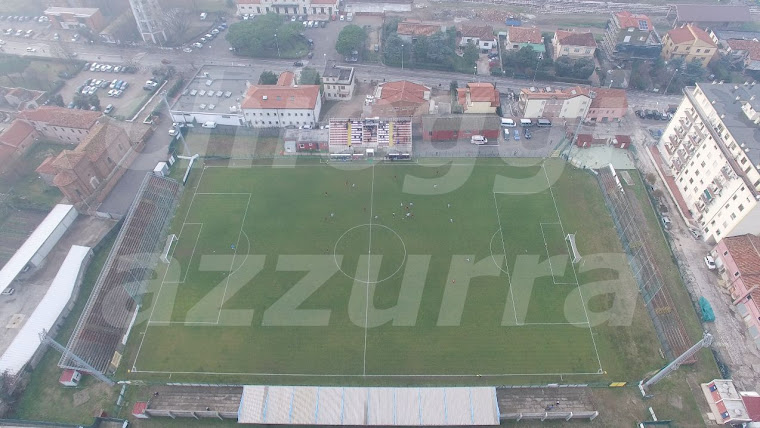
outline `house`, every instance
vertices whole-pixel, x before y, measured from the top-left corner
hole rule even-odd
[[[78,386],[82,376],[80,372],[76,370],[72,369],[64,369],[59,379],[59,383],[67,387],[74,387]]]
[[[719,242],[712,251],[718,270],[726,284],[737,313],[742,317],[748,330],[749,336],[760,349],[760,237],[752,234],[745,234],[737,236],[726,237]]]
[[[588,112],[585,117],[586,121],[593,122],[598,122],[605,123],[610,121],[623,119],[628,109],[628,104],[625,90],[606,88],[596,88],[594,91],[595,95],[591,102]]]
[[[74,109],[70,109],[54,106],[42,106],[33,110],[25,110],[18,114],[17,118],[27,122],[32,125],[37,132],[43,137],[65,143],[77,144],[84,140],[90,131],[97,123],[102,116],[102,112]]]
[[[420,36],[430,36],[440,31],[445,31],[446,27],[439,23],[428,23],[416,20],[408,19],[398,23],[397,30],[397,35],[406,42],[411,42]]]
[[[383,117],[410,117],[428,114],[433,110],[434,102],[431,98],[431,88],[418,84],[404,80],[379,84],[374,93],[374,101],[371,107],[372,116]]]
[[[468,140],[475,135],[481,135],[489,139],[495,143],[499,137],[501,128],[501,119],[495,115],[460,115],[438,116],[422,116],[422,132],[424,141],[445,141]]]
[[[78,146],[72,150],[64,150],[56,156],[49,157],[37,168],[37,172],[48,177],[52,176],[52,185],[59,188],[70,202],[76,204],[84,202],[88,203],[94,199],[101,200],[106,196],[112,187],[129,167],[137,152],[142,149],[144,141],[130,141],[127,132],[118,124],[114,121],[109,120],[95,125]]]
[[[755,422],[760,422],[760,394],[753,391],[744,391],[738,392],[732,379],[715,379],[707,383],[702,383],[701,388],[710,410],[707,416],[718,424],[733,426],[756,426]]]
[[[49,18],[53,28],[60,29],[75,30],[81,28],[86,28],[97,34],[100,30],[104,28],[106,23],[99,8],[80,8],[58,7],[48,7],[43,14]]]
[[[695,60],[705,67],[717,52],[717,45],[706,31],[694,25],[688,24],[669,31],[662,37],[662,58],[669,60],[675,58],[682,58],[686,64]]]
[[[33,145],[37,135],[33,127],[24,121],[18,120],[14,120],[11,125],[0,133],[0,174],[10,169],[12,162],[24,155]]]
[[[325,100],[351,100],[355,89],[354,67],[336,65],[336,61],[328,61],[322,76],[322,81]]]
[[[483,26],[467,25],[462,25],[459,29],[460,37],[461,37],[459,45],[463,47],[468,45],[471,42],[477,46],[478,46],[481,51],[489,51],[497,47],[497,42],[494,33],[493,27],[487,25]]]
[[[500,105],[500,98],[499,93],[491,83],[486,83],[480,82],[478,83],[468,83],[465,88],[457,88],[457,102],[462,108],[464,113],[470,114],[473,113],[486,113],[495,114],[497,109]]]
[[[35,90],[31,90],[24,88],[12,88],[0,87],[0,92],[4,100],[13,108],[19,111],[22,111],[28,109],[37,109],[40,105],[40,99],[44,94],[44,92]]]
[[[283,128],[288,126],[305,127],[315,127],[319,119],[322,105],[322,99],[319,85],[250,85],[247,90],[245,96],[240,105],[243,117],[248,126],[256,128]],[[293,80],[282,76],[277,83],[284,83]]]
[[[641,59],[654,60],[659,57],[662,49],[661,39],[649,17],[641,14],[634,14],[628,11],[621,11],[613,14],[608,22],[602,45],[603,50],[610,60],[632,60]]]
[[[745,23],[749,23],[753,21],[749,7],[744,5],[717,5],[695,4],[675,4],[676,16],[673,22],[673,27],[679,27],[686,24],[693,24],[703,28],[718,29],[737,29],[742,27]]]
[[[531,47],[536,52],[542,55],[545,51],[544,40],[539,29],[534,27],[530,28],[524,27],[508,27],[507,36],[503,47],[507,50],[518,50],[524,47]]]
[[[730,39],[725,42],[727,53],[734,58],[735,61],[740,61],[743,63],[744,69],[752,71],[760,71],[760,41],[754,39],[750,40],[736,39]]]
[[[295,2],[284,2],[276,0],[235,0],[237,11],[237,15],[241,16],[245,14],[252,15],[262,15],[270,12],[283,15],[304,15],[326,19],[339,12],[339,0],[306,0]]]
[[[683,98],[673,118],[668,124],[658,144],[648,149],[668,191],[677,203],[678,211],[687,223],[701,231],[705,241],[718,242],[726,237],[760,232],[760,140],[757,136],[760,122],[760,86],[748,83],[741,85],[698,83],[694,86],[685,89]]]
[[[395,152],[412,153],[412,119],[400,117],[382,118],[361,118],[347,119],[331,118],[329,125],[329,150],[331,154],[339,154],[344,155],[349,154],[373,156],[377,154]]]
[[[592,100],[592,92],[587,88],[577,86],[572,88],[560,89],[553,90],[549,86],[545,89],[527,88],[522,88],[519,96],[518,107],[522,117],[529,118],[551,118],[582,119],[586,117]]]
[[[552,40],[553,51],[553,56],[555,60],[562,56],[566,56],[575,59],[586,58],[593,59],[597,46],[594,36],[591,32],[581,32],[561,30],[557,30]]]

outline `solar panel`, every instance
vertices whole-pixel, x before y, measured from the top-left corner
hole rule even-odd
[[[648,26],[648,22],[645,20],[639,20],[639,29],[644,31],[648,31],[649,30]]]

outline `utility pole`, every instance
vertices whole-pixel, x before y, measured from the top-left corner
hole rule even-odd
[[[65,347],[48,336],[46,330],[43,329],[39,334],[40,339],[43,345],[49,345],[61,352],[63,356],[71,358],[90,374],[94,376],[99,380],[111,386],[115,385],[114,381],[110,379],[101,372],[73,353]]]
[[[402,71],[404,68],[404,45],[402,42],[401,47],[401,65]]]
[[[643,390],[652,386],[679,368],[682,363],[690,358],[703,348],[708,348],[712,343],[713,337],[709,332],[704,332],[702,339],[662,369],[647,381],[640,384]]]

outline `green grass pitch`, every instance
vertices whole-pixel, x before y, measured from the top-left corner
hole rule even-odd
[[[594,176],[554,160],[508,165],[500,160],[451,160],[438,166],[423,163],[305,163],[291,168],[256,165],[250,168],[198,167],[192,174],[170,232],[178,236],[169,265],[160,264],[127,348],[129,376],[195,379],[202,377],[259,376],[270,382],[289,382],[282,376],[299,376],[311,382],[329,382],[330,377],[372,379],[391,383],[404,378],[496,377],[631,380],[658,365],[657,342],[626,264],[616,271],[598,260],[609,255],[625,260]],[[576,233],[579,251],[587,264],[571,265],[565,234]],[[629,310],[622,322],[597,319]],[[607,291],[595,293],[593,283],[608,283]]]

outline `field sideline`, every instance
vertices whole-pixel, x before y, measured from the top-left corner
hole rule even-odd
[[[160,265],[130,339],[120,374],[128,378],[218,379],[261,377],[274,384],[296,376],[318,384],[351,377],[380,383],[459,378],[618,380],[634,380],[660,364],[657,339],[647,318],[594,177],[553,159],[539,164],[507,165],[502,160],[454,161],[446,165],[370,163],[306,164],[291,168],[256,166],[249,168],[204,167],[193,173],[170,231],[180,237],[172,251],[172,263]],[[575,233],[583,262],[571,265],[565,235]]]

